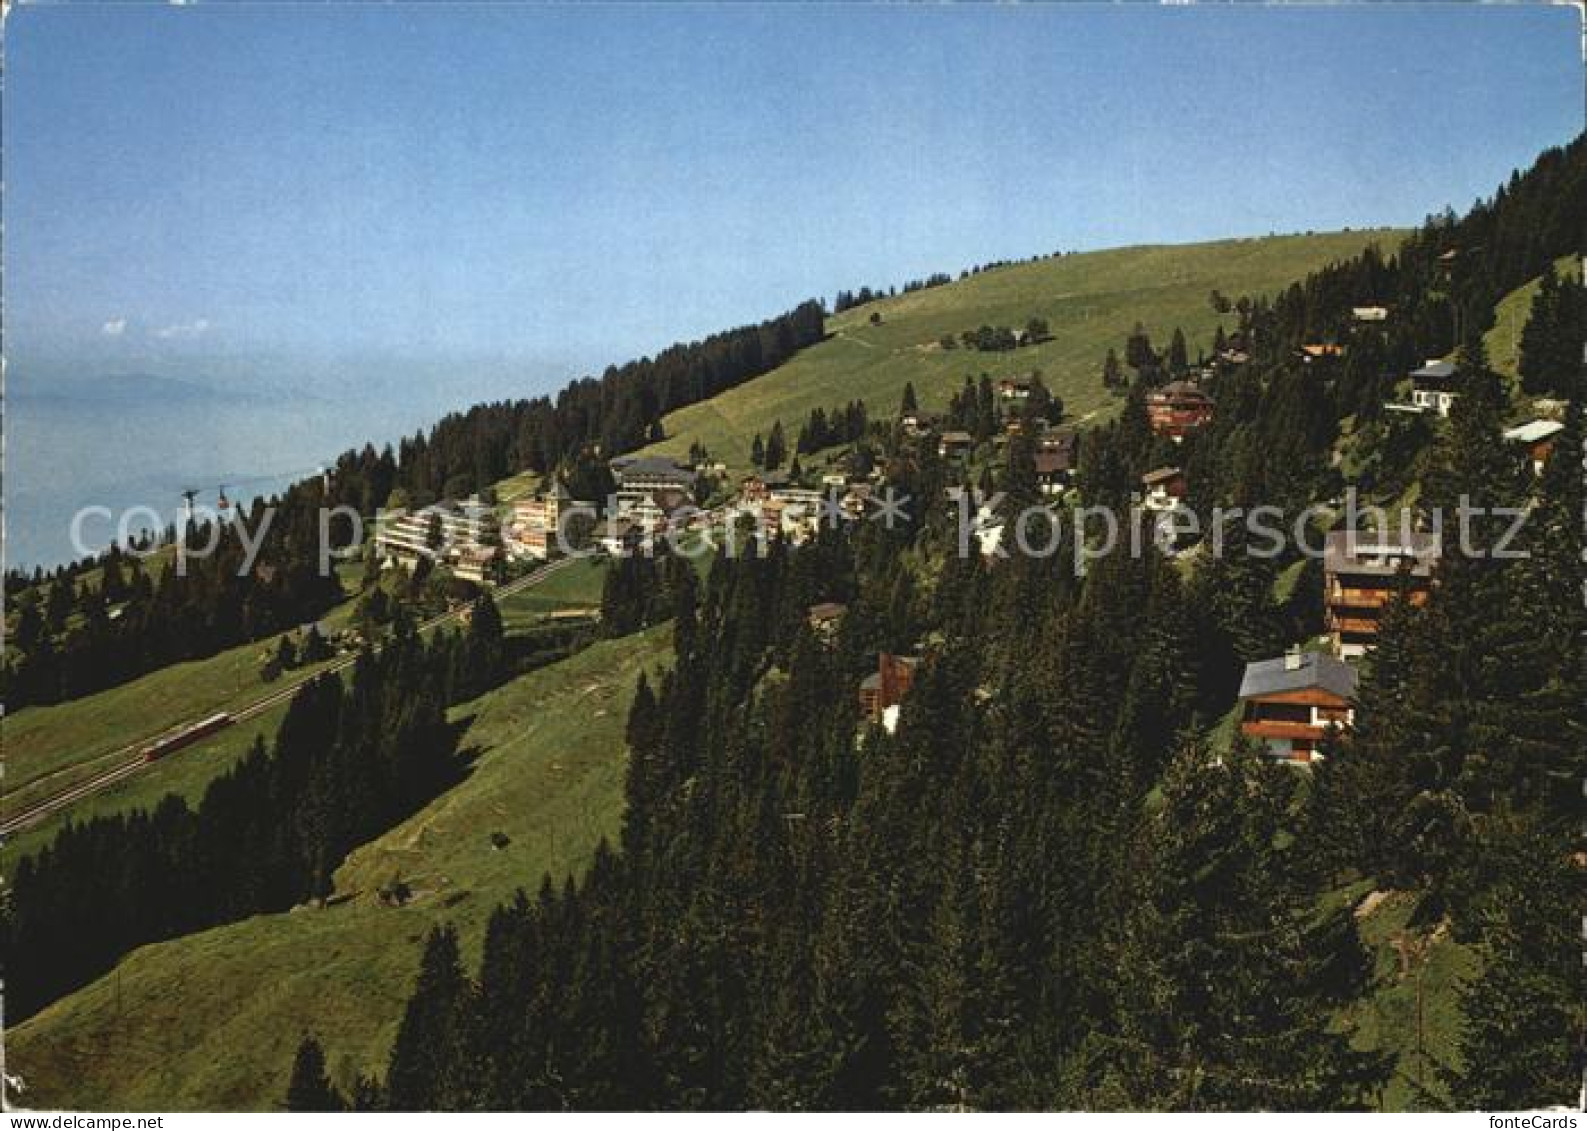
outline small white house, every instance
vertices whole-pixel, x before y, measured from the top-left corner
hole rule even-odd
[[[1412,404],[1423,409],[1437,412],[1439,416],[1447,418],[1451,408],[1458,395],[1454,388],[1455,365],[1449,361],[1429,360],[1425,366],[1409,374],[1413,383]]]
[[[1186,494],[1186,479],[1182,470],[1176,467],[1163,467],[1148,473],[1142,477],[1144,492],[1144,504],[1147,509],[1157,511],[1168,511],[1176,509]]]

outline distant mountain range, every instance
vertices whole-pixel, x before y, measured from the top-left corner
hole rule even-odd
[[[7,395],[32,404],[81,407],[110,406],[125,408],[167,408],[207,403],[257,404],[276,399],[275,392],[221,388],[199,381],[142,373],[106,375],[99,378],[52,382],[42,387],[23,379],[12,378],[8,383]]]

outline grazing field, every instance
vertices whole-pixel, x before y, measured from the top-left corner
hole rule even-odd
[[[329,661],[297,668],[275,681],[266,683],[261,674],[264,659],[276,645],[274,637],[240,645],[205,659],[172,665],[112,688],[58,704],[30,707],[6,718],[0,728],[5,760],[4,797],[8,813],[35,799],[47,797],[109,765],[104,756],[162,734],[181,723],[251,704],[280,686],[323,668]],[[323,620],[334,626],[346,619],[351,605],[345,602]],[[212,739],[181,751],[185,756],[216,741]]]
[[[174,793],[196,805],[211,782],[246,754],[257,736],[270,742],[288,706],[284,702],[255,717],[221,731],[161,759],[136,774],[125,777],[22,830],[6,837],[3,855],[7,873],[23,857],[46,846],[68,821],[81,821],[139,808],[152,809],[164,796]]]
[[[1229,296],[1275,292],[1329,262],[1353,255],[1372,242],[1390,250],[1405,233],[1394,228],[1166,246],[1146,246],[1071,255],[994,269],[955,283],[879,300],[828,319],[829,339],[804,351],[773,372],[706,401],[671,413],[663,422],[667,438],[649,450],[682,457],[696,440],[735,469],[746,467],[752,437],[781,420],[791,443],[811,411],[863,398],[874,419],[895,415],[906,383],[912,382],[924,411],[942,411],[967,374],[997,377],[1039,371],[1073,418],[1091,418],[1111,412],[1118,403],[1103,387],[1099,373],[1109,347],[1121,352],[1135,321],[1142,321],[1158,348],[1166,347],[1176,325],[1185,332],[1191,353],[1209,347],[1219,320],[1208,299],[1213,288]],[[940,338],[987,325],[1022,329],[1033,316],[1047,319],[1053,340],[1003,353],[941,348]],[[1225,329],[1233,327],[1234,315],[1222,316]]]
[[[499,505],[504,506],[520,498],[529,497],[540,488],[542,477],[533,471],[525,471],[495,483],[494,488]]]
[[[171,665],[106,690],[58,704],[29,707],[0,719],[0,745],[4,758],[3,799],[8,814],[34,799],[52,795],[112,763],[102,762],[103,756],[163,734],[179,724],[250,704],[287,682],[322,669],[330,660],[298,668],[273,682],[262,677],[263,660],[275,649],[277,637],[273,636],[242,644],[203,659]],[[356,602],[347,599],[328,612],[319,622],[330,632],[346,627]],[[344,589],[351,595],[357,590],[361,566],[346,564],[338,567]],[[211,739],[183,750],[183,755],[218,740]]]
[[[232,648],[205,659],[170,666],[113,688],[59,704],[28,708],[0,722],[4,758],[3,805],[7,814],[54,795],[118,763],[112,756],[126,747],[159,736],[178,724],[248,705],[274,690],[325,668],[331,660],[300,667],[271,682],[261,676],[262,662],[276,644],[273,637]],[[209,782],[243,755],[258,734],[270,739],[285,709],[284,705],[171,754],[150,767],[56,813],[7,841],[4,855],[9,863],[45,844],[67,819],[80,819],[153,804],[170,791],[196,802]],[[508,632],[520,631],[553,612],[599,607],[606,562],[593,558],[553,574],[542,583],[502,599],[503,622]],[[344,627],[356,603],[350,599],[331,611],[321,622],[333,630]],[[348,575],[343,581],[351,591],[358,578]]]
[[[432,925],[448,920],[458,925],[473,964],[490,910],[521,886],[533,891],[546,873],[558,878],[584,868],[602,837],[615,838],[621,818],[625,714],[639,672],[653,669],[669,655],[669,626],[622,640],[603,642],[562,663],[538,670],[453,711],[469,724],[461,745],[475,758],[467,779],[382,837],[354,852],[337,874],[331,905],[263,916],[135,951],[108,975],[8,1032],[7,1071],[24,1080],[23,1104],[105,1110],[270,1109],[280,1105],[297,1040],[306,1030],[319,1034],[331,1052],[333,1074],[345,1083],[356,1073],[383,1072],[384,1059],[417,969],[420,943]],[[411,886],[414,898],[402,908],[382,906],[374,892],[397,875]],[[508,839],[499,850],[492,842],[494,832]]]
[[[552,613],[574,610],[599,610],[608,558],[591,556],[553,574],[540,584],[500,599],[499,606],[505,628],[510,633],[520,630]]]

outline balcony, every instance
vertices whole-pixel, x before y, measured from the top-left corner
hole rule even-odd
[[[1242,733],[1255,738],[1267,738],[1315,741],[1321,740],[1326,733],[1326,728],[1305,723],[1276,720],[1256,719],[1243,721],[1241,725]]]
[[[1375,639],[1380,630],[1380,622],[1377,618],[1341,616],[1330,610],[1328,618],[1328,626],[1331,632],[1347,635],[1356,635]]]
[[[1330,730],[1344,730],[1338,723],[1316,727],[1310,723],[1290,722],[1280,719],[1247,719],[1239,724],[1239,733],[1248,734],[1253,738],[1286,738],[1294,741],[1321,742]]]
[[[1398,592],[1393,585],[1380,588],[1365,588],[1346,586],[1333,582],[1326,588],[1326,602],[1331,606],[1365,609],[1380,610],[1392,603]],[[1428,590],[1421,588],[1411,589],[1408,596],[1412,605],[1419,606],[1425,603],[1428,597]]]

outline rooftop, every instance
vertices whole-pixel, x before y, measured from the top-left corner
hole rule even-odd
[[[1355,669],[1330,655],[1319,653],[1304,653],[1297,655],[1293,654],[1250,663],[1246,665],[1239,693],[1240,699],[1245,699],[1297,691],[1319,689],[1343,699],[1353,699],[1360,679]]]
[[[1536,443],[1556,435],[1564,430],[1564,426],[1561,422],[1548,420],[1534,420],[1507,430],[1503,434],[1503,438],[1508,441],[1529,444]]]
[[[1455,374],[1456,368],[1453,362],[1441,360],[1429,360],[1424,366],[1412,372],[1409,376],[1414,380],[1420,381],[1437,380],[1447,380]]]
[[[1432,563],[1440,555],[1441,545],[1438,535],[1428,532],[1383,532],[1347,529],[1329,532],[1326,537],[1324,561],[1326,571],[1393,576],[1408,562],[1414,575],[1425,576],[1431,572]]]
[[[671,459],[663,457],[646,457],[626,458],[620,463],[614,460],[612,466],[619,480],[626,481],[631,479],[662,478],[675,479],[680,482],[691,483],[695,480],[696,474],[693,470],[679,465]]]
[[[1211,401],[1206,393],[1193,383],[1183,380],[1175,380],[1151,391],[1148,397],[1167,400],[1184,399],[1202,401]]]

